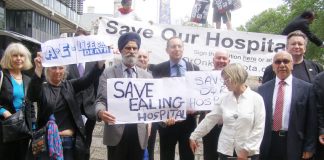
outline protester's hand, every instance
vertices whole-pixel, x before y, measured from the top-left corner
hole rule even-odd
[[[43,67],[42,64],[42,59],[41,52],[37,52],[37,56],[34,60],[35,66],[35,72],[38,77],[41,77]]]
[[[319,135],[319,141],[323,146],[324,144],[324,134],[320,134],[322,135]]]
[[[99,118],[102,120],[106,123],[111,124],[115,124],[116,120],[116,118],[107,111],[100,110],[98,114]]]
[[[237,156],[238,156],[238,160],[247,160],[248,158],[248,151],[247,151],[244,149],[240,150],[240,151]]]
[[[311,152],[303,152],[302,159],[310,159],[313,155],[313,153]]]
[[[97,64],[99,69],[102,69],[105,63],[105,60],[100,60],[102,61],[98,61]]]
[[[3,114],[4,119],[5,119],[9,118],[12,114],[8,111],[5,111]]]
[[[173,117],[168,119],[165,121],[166,126],[170,126],[175,124],[176,122],[176,121]]]
[[[189,141],[190,145],[190,147],[193,153],[195,153],[195,152],[199,147],[199,145],[197,141],[195,140],[190,139]]]

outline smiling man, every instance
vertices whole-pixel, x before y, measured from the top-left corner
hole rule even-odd
[[[306,35],[303,32],[299,31],[295,31],[288,34],[287,39],[287,44],[286,49],[292,56],[292,60],[293,68],[292,74],[295,77],[310,83],[312,83],[314,79],[317,74],[323,71],[323,67],[320,65],[312,61],[308,60],[307,61],[304,57],[306,53],[306,48],[308,40]],[[274,78],[275,78],[275,72],[273,72],[272,67],[268,66],[265,70],[263,77],[262,83],[264,83]]]
[[[258,91],[264,100],[266,112],[266,120],[264,137],[260,149],[260,159],[267,160],[286,160],[307,159],[311,158],[315,151],[316,141],[316,120],[316,110],[314,104],[314,97],[312,93],[313,92],[311,84],[297,78],[292,75],[293,65],[293,56],[285,51],[281,51],[274,56],[272,66],[276,76],[275,78],[265,83],[259,87]]]

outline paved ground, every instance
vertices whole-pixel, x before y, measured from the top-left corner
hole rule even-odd
[[[103,126],[104,126],[102,122],[98,122],[95,128],[93,135],[92,143],[91,148],[91,160],[107,160],[107,152],[106,145],[105,147],[102,143],[103,130]],[[157,135],[157,137],[155,149],[155,160],[159,160],[159,139]],[[203,160],[202,153],[202,144],[199,146],[201,146],[199,150],[196,154],[195,157],[196,157],[195,160]],[[177,152],[176,155],[176,160],[180,159],[179,158]]]

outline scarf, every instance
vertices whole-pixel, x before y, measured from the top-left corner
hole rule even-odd
[[[47,132],[48,148],[50,160],[64,160],[63,155],[63,151],[61,139],[59,135],[59,133],[57,125],[55,122],[55,118],[53,114],[50,117],[48,122],[47,123]]]
[[[129,13],[133,11],[133,9],[131,9],[119,8],[118,10],[120,13],[124,15]]]

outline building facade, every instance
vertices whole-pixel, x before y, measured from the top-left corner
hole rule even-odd
[[[31,37],[41,42],[44,42],[51,39],[59,38],[62,33],[71,33],[75,32],[76,28],[81,27],[77,24],[79,24],[80,17],[83,13],[83,0],[0,0],[0,29],[3,30],[11,31]]]

